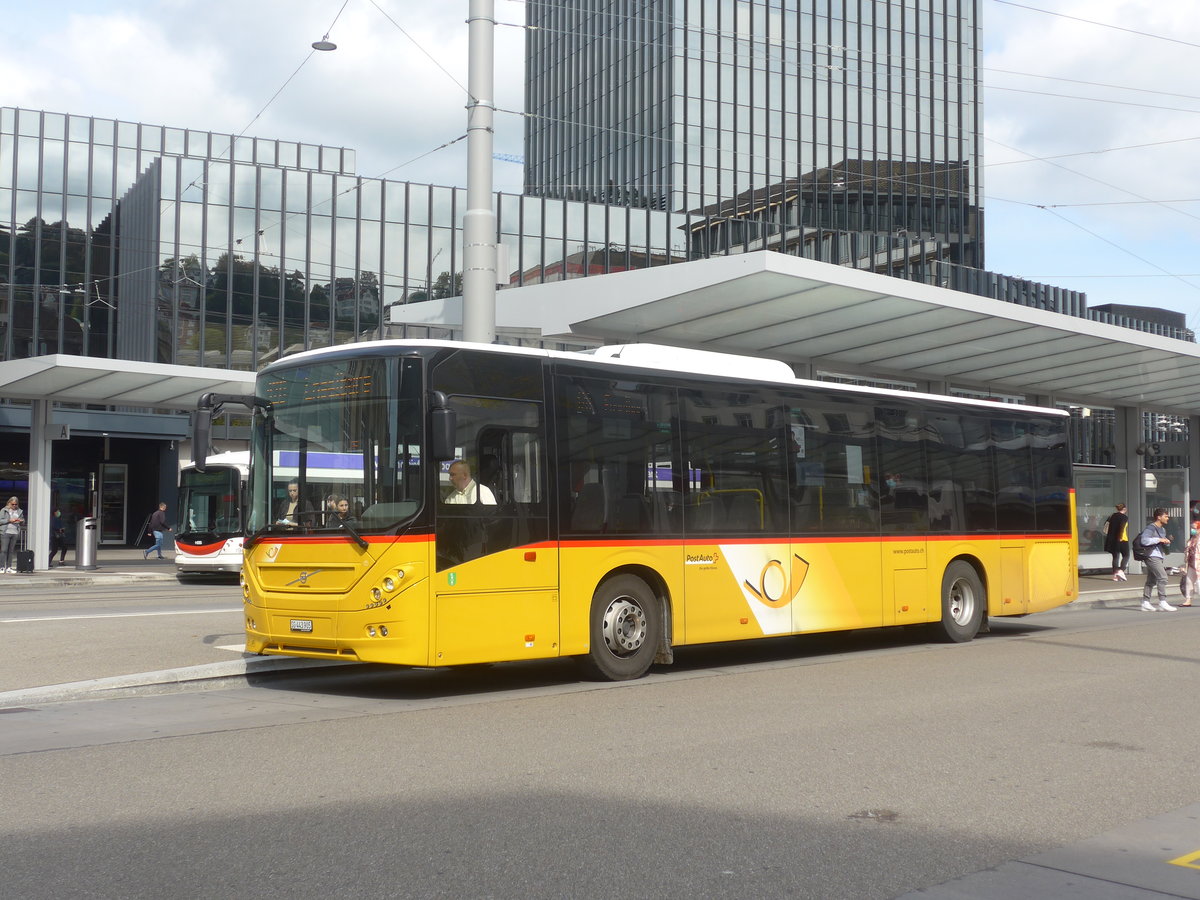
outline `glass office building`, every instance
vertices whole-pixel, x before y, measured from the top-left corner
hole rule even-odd
[[[464,189],[358,177],[353,150],[15,108],[0,108],[0,360],[59,353],[253,370],[289,352],[380,336],[393,305],[460,294]],[[961,172],[946,167],[923,170],[842,162],[787,182],[775,203],[750,191],[689,212],[668,212],[633,203],[607,204],[584,199],[498,194],[495,203],[506,287],[661,265],[723,253],[767,248],[895,273],[907,265],[909,277],[1077,316],[1089,315],[1082,295],[947,262],[948,232],[936,236],[918,227],[875,245],[893,224],[883,220],[902,206],[937,217],[939,186],[967,187]],[[894,182],[905,181],[907,193],[890,206],[882,198]],[[802,222],[820,208],[833,228]]]
[[[979,0],[529,0],[527,9],[526,193],[563,198],[624,203],[689,213],[694,257],[765,248],[935,283],[948,283],[945,266],[983,266],[979,133]]]
[[[62,353],[253,370],[289,352],[378,336],[389,305],[460,293],[464,189],[357,177],[352,150],[12,108],[0,108],[0,346],[3,359]],[[672,217],[651,210],[497,194],[498,235],[507,259],[506,283],[527,284],[685,260],[688,234]]]

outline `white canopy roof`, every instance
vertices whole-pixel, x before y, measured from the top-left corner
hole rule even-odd
[[[645,341],[774,358],[824,368],[976,386],[998,393],[1041,395],[1102,406],[1140,406],[1181,414],[1200,414],[1200,346],[1193,343],[886,276],[765,251],[500,291],[497,297],[497,325],[503,329],[525,330],[548,339],[591,339],[609,342]],[[445,326],[461,324],[461,302],[456,299],[393,307],[392,321]]]
[[[201,394],[211,391],[233,394],[252,394],[255,373],[249,372],[66,355],[49,355],[0,362],[0,395],[10,399],[44,400],[77,403],[167,409],[192,410]]]

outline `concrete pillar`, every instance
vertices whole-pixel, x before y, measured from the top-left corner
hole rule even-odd
[[[1128,473],[1128,496],[1126,500],[1131,528],[1143,529],[1147,522],[1144,496],[1143,457],[1136,452],[1142,440],[1142,411],[1140,407],[1116,407],[1116,417],[1115,454],[1117,467],[1126,469]]]
[[[34,552],[34,568],[39,571],[48,568],[49,534],[51,510],[52,436],[48,433],[50,400],[40,399],[31,402],[29,493],[27,504],[27,524],[26,529],[27,547]]]

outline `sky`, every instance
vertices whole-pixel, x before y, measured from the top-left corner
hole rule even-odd
[[[465,186],[466,140],[445,146],[466,134],[467,0],[0,0],[0,19],[9,37],[0,60],[0,104],[355,148],[358,174],[444,185]],[[985,266],[993,271],[1086,292],[1090,306],[1112,303],[1162,307],[1186,314],[1189,327],[1200,328],[1200,89],[1200,0],[981,0],[983,23]],[[495,152],[520,157],[522,146],[523,2],[495,0],[496,34]],[[493,174],[495,190],[520,193],[522,166],[497,159]],[[338,50],[315,52],[310,45],[328,35]]]

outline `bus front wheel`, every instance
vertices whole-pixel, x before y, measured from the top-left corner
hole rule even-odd
[[[590,615],[590,651],[584,661],[591,674],[602,679],[615,681],[636,679],[644,675],[653,663],[660,637],[661,621],[658,601],[653,591],[641,579],[631,575],[620,575],[602,582],[593,596]]]
[[[972,641],[981,628],[986,605],[986,595],[976,570],[966,562],[960,560],[951,563],[947,568],[942,580],[941,601],[942,609],[940,632],[948,642]]]

